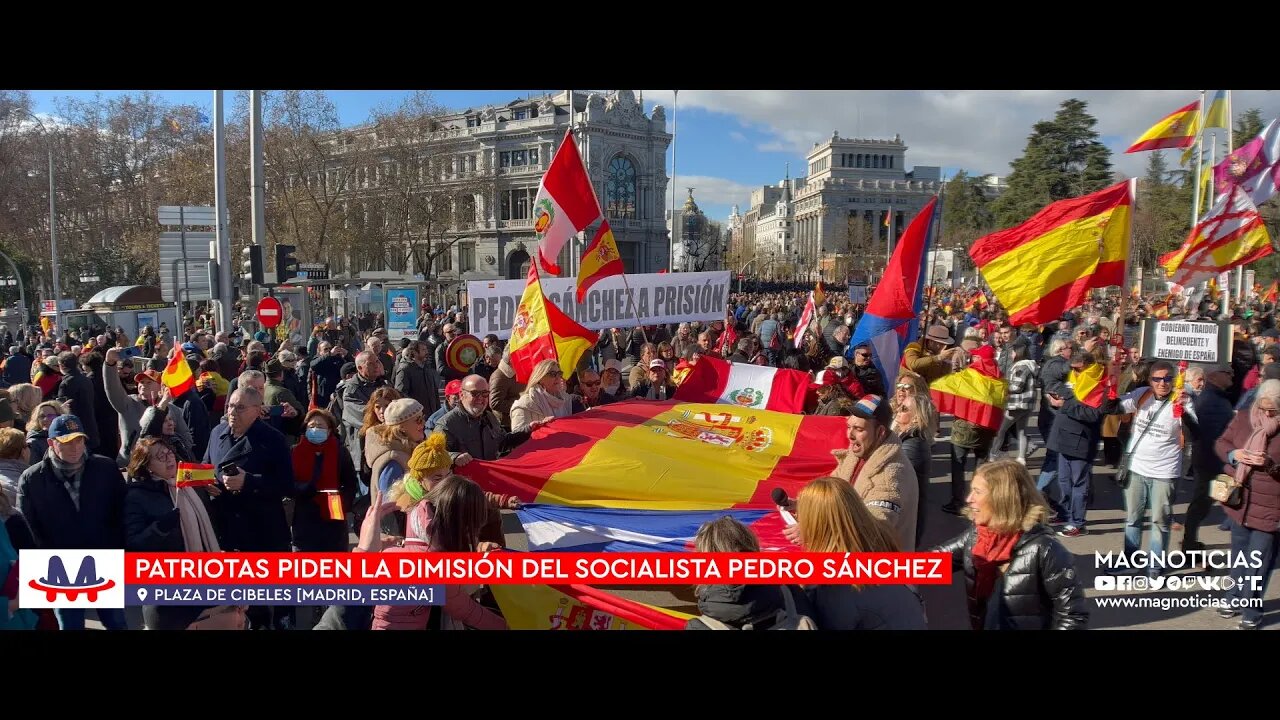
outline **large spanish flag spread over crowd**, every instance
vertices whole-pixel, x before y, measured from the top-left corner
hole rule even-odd
[[[801,415],[720,405],[631,400],[593,408],[538,429],[533,438],[500,461],[474,461],[459,469],[487,490],[516,495],[524,503],[640,510],[679,510],[772,509],[771,491],[780,486],[792,497],[809,481],[829,474],[837,463],[830,451],[846,447],[845,418]]]
[[[1008,312],[1013,326],[1027,323],[1038,324],[1058,320],[1063,312],[1084,302],[1090,289],[1123,284],[1129,249],[1132,199],[1129,181],[1125,181],[1095,193],[1052,203],[1023,224],[979,238],[970,249],[970,254],[985,280]]]

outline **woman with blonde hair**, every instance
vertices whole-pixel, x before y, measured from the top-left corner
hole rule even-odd
[[[489,504],[484,492],[471,480],[455,475],[447,475],[409,505],[404,546],[387,548],[384,553],[450,552],[483,552],[497,548],[480,540],[480,533],[488,518]],[[374,608],[372,630],[425,630],[437,625],[441,629],[507,629],[506,621],[499,615],[484,607],[472,597],[476,586],[445,585],[444,605],[438,609],[431,606],[379,605]]]
[[[689,630],[724,629],[747,629],[768,630],[781,618],[779,611],[787,611],[794,615],[812,616],[807,597],[802,588],[776,585],[731,584],[696,586],[695,591],[700,616],[690,619],[685,626]],[[697,552],[757,553],[761,551],[758,540],[749,528],[731,516],[723,516],[700,526],[695,537],[695,548]]]
[[[920,395],[929,396],[929,387],[923,376],[905,368],[900,368],[898,376],[895,382],[894,395],[895,400],[911,395]]]
[[[39,388],[29,383],[20,383],[9,386],[8,392],[15,415],[19,418],[29,418],[33,410],[42,400],[42,394]]]
[[[364,412],[362,425],[357,432],[357,440],[360,451],[360,467],[358,468],[361,481],[367,486],[371,487],[376,478],[372,473],[372,469],[365,463],[366,437],[370,429],[383,423],[386,410],[389,405],[402,397],[400,393],[390,386],[385,386],[375,390],[371,395]]]
[[[65,406],[57,401],[43,401],[32,410],[26,426],[27,433],[26,438],[27,445],[30,450],[29,463],[35,465],[42,462],[48,449],[48,430],[54,419],[61,415],[67,414]]]
[[[539,362],[534,368],[524,391],[510,409],[512,432],[522,432],[531,430],[534,423],[559,417],[566,417],[574,413],[583,411],[580,398],[566,392],[566,384],[559,362],[553,359],[547,359]]]
[[[796,501],[796,516],[800,533],[800,543],[807,552],[872,553],[899,552],[899,546],[892,529],[871,514],[851,484],[838,478],[824,477],[809,483],[799,494]],[[923,603],[913,587],[902,585],[819,585],[808,589],[818,627],[833,630],[902,630],[926,628]]]
[[[917,547],[923,535],[926,517],[927,493],[931,478],[932,450],[938,427],[938,412],[930,396],[926,394],[904,394],[895,396],[891,404],[894,419],[890,429],[899,436],[903,450],[915,471],[918,487],[917,518],[915,536]]]
[[[964,569],[971,625],[976,630],[1029,629],[1086,629],[1088,618],[1083,589],[1074,567],[1072,555],[1044,522],[1049,513],[1048,505],[1024,466],[1010,459],[981,464],[973,475],[965,513],[974,524],[965,532],[931,551],[951,553],[953,569]]]

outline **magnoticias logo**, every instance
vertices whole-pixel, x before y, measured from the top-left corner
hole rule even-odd
[[[123,581],[124,575],[124,550],[21,550],[20,555],[19,603],[22,608],[123,608],[125,604]],[[74,575],[67,571],[70,567],[75,570]]]

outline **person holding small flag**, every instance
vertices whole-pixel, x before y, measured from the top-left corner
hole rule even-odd
[[[358,478],[349,454],[344,452],[338,440],[338,421],[326,410],[316,409],[306,413],[304,437],[292,450],[296,504],[292,525],[293,545],[298,552],[345,552],[348,548],[347,509],[352,507],[358,487]]]

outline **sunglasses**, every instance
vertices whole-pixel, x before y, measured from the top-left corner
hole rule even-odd
[[[1155,383],[1159,383],[1164,384],[1173,382],[1173,378],[1169,376],[1165,376],[1157,377],[1153,376],[1149,378],[1149,382]]]

